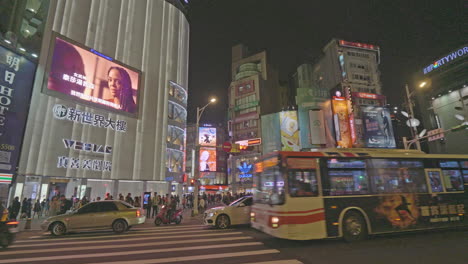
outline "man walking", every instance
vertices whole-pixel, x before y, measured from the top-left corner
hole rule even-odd
[[[153,210],[151,219],[152,218],[153,218],[157,215],[159,210],[157,209],[159,209],[158,205],[160,204],[160,196],[159,198],[157,192],[154,192],[154,196],[152,198],[152,206]]]

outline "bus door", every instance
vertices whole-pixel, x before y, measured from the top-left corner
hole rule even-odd
[[[286,161],[287,166],[285,171],[287,194],[286,202],[287,208],[287,215],[284,216],[283,224],[289,224],[288,232],[288,236],[295,239],[309,239],[322,238],[326,237],[325,213],[324,212],[323,198],[319,195],[321,192],[319,181],[320,180],[318,166],[319,168],[319,159],[315,158],[289,157]]]

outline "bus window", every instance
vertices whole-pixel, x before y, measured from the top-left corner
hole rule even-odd
[[[462,172],[464,180],[464,183],[467,184],[468,184],[468,161],[460,161],[461,166],[462,168]]]
[[[368,181],[367,174],[365,168],[365,160],[349,159],[339,159],[333,158],[327,160],[328,175],[329,187],[329,195],[334,196],[345,195],[349,195],[368,194]]]
[[[291,170],[288,173],[288,178],[289,192],[290,196],[295,197],[305,197],[316,196],[318,195],[318,191],[316,175],[315,171]]]
[[[258,203],[275,204],[280,204],[284,203],[284,181],[283,177],[280,172],[278,167],[271,167],[264,170],[257,175],[257,183],[256,190],[254,194],[254,202]]]
[[[442,170],[443,177],[445,186],[448,192],[453,191],[462,191],[464,190],[462,173],[460,169],[460,166],[457,161],[440,161],[439,164]],[[464,165],[463,163],[462,161],[462,165]]]
[[[427,187],[425,179],[425,175],[423,162],[418,160],[408,160],[386,159],[368,159],[368,166],[370,174],[371,186],[374,193],[391,193],[414,192],[427,192]]]

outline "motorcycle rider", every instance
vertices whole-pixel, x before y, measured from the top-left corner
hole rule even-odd
[[[173,218],[173,214],[175,213],[177,205],[177,202],[175,198],[171,197],[170,201],[168,205],[166,216],[166,218],[170,223],[172,219]]]

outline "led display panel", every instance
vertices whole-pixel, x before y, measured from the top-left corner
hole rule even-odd
[[[216,149],[214,148],[202,148],[200,149],[199,158],[199,170],[202,171],[216,171]]]
[[[42,91],[56,97],[65,96],[69,99],[73,99],[86,104],[110,110],[114,110],[136,116],[138,113],[138,97],[140,86],[141,73],[140,72],[109,57],[93,49],[86,47],[55,33],[52,43],[52,54],[49,64],[49,68],[47,86]]]
[[[199,145],[202,146],[206,146],[215,147],[216,145],[216,128],[210,127],[200,127],[199,130]]]

